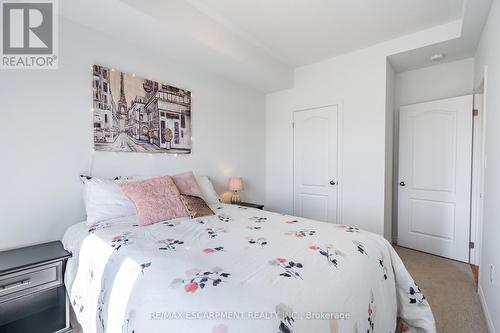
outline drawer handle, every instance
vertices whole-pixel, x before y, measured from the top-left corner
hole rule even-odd
[[[30,279],[26,279],[21,281],[20,281],[5,285],[1,286],[0,287],[0,291],[3,291],[15,289],[31,284]]]

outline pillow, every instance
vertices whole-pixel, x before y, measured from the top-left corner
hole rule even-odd
[[[174,182],[180,193],[180,194],[198,197],[204,199],[204,196],[197,182],[193,172],[190,171],[172,176]]]
[[[186,195],[181,195],[181,200],[187,212],[191,218],[195,218],[207,216],[216,215],[214,213],[202,198],[196,196]]]
[[[188,215],[180,198],[180,194],[171,177],[165,176],[163,177],[158,177],[146,180],[120,184],[120,187],[125,195],[134,203],[137,212],[139,225],[144,226],[181,217],[186,217]]]
[[[197,177],[196,178],[197,182],[204,196],[206,203],[210,205],[219,204],[219,198],[217,193],[214,188],[212,183],[208,177],[206,176],[199,176]]]
[[[116,218],[137,215],[133,204],[122,192],[118,185],[126,180],[119,178],[112,180],[101,179],[99,178],[87,176],[79,176],[84,184],[83,198],[87,215],[87,224],[90,225]]]

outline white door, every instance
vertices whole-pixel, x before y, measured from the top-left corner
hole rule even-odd
[[[407,247],[465,262],[469,260],[470,197],[471,189],[471,167],[473,100],[472,95],[400,107],[399,189],[398,226],[398,244]]]
[[[337,223],[337,196],[338,142],[338,106],[330,106],[320,108],[294,112],[294,136],[293,140],[294,148],[294,215],[321,221]]]

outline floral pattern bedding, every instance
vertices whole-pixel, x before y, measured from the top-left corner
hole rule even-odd
[[[70,300],[77,318],[85,333],[98,332],[154,332],[239,333],[252,332],[295,333],[300,332],[331,333],[436,332],[434,319],[428,303],[390,244],[380,236],[350,226],[330,224],[232,205],[221,205],[213,208],[217,215],[193,219],[179,219],[143,227],[138,225],[134,217],[127,217],[107,223],[90,226],[82,223],[70,227],[63,238],[64,247],[74,254],[67,266],[65,280]]]

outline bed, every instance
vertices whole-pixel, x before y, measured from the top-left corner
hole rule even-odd
[[[213,207],[217,215],[193,219],[183,218],[147,226],[139,226],[134,215],[90,226],[84,222],[71,226],[63,236],[63,244],[73,255],[66,266],[65,281],[69,297],[77,319],[85,333],[98,332],[194,332],[198,333],[293,332],[359,332],[436,332],[433,315],[428,303],[390,244],[380,236],[350,226],[330,224],[233,205],[220,204]]]

